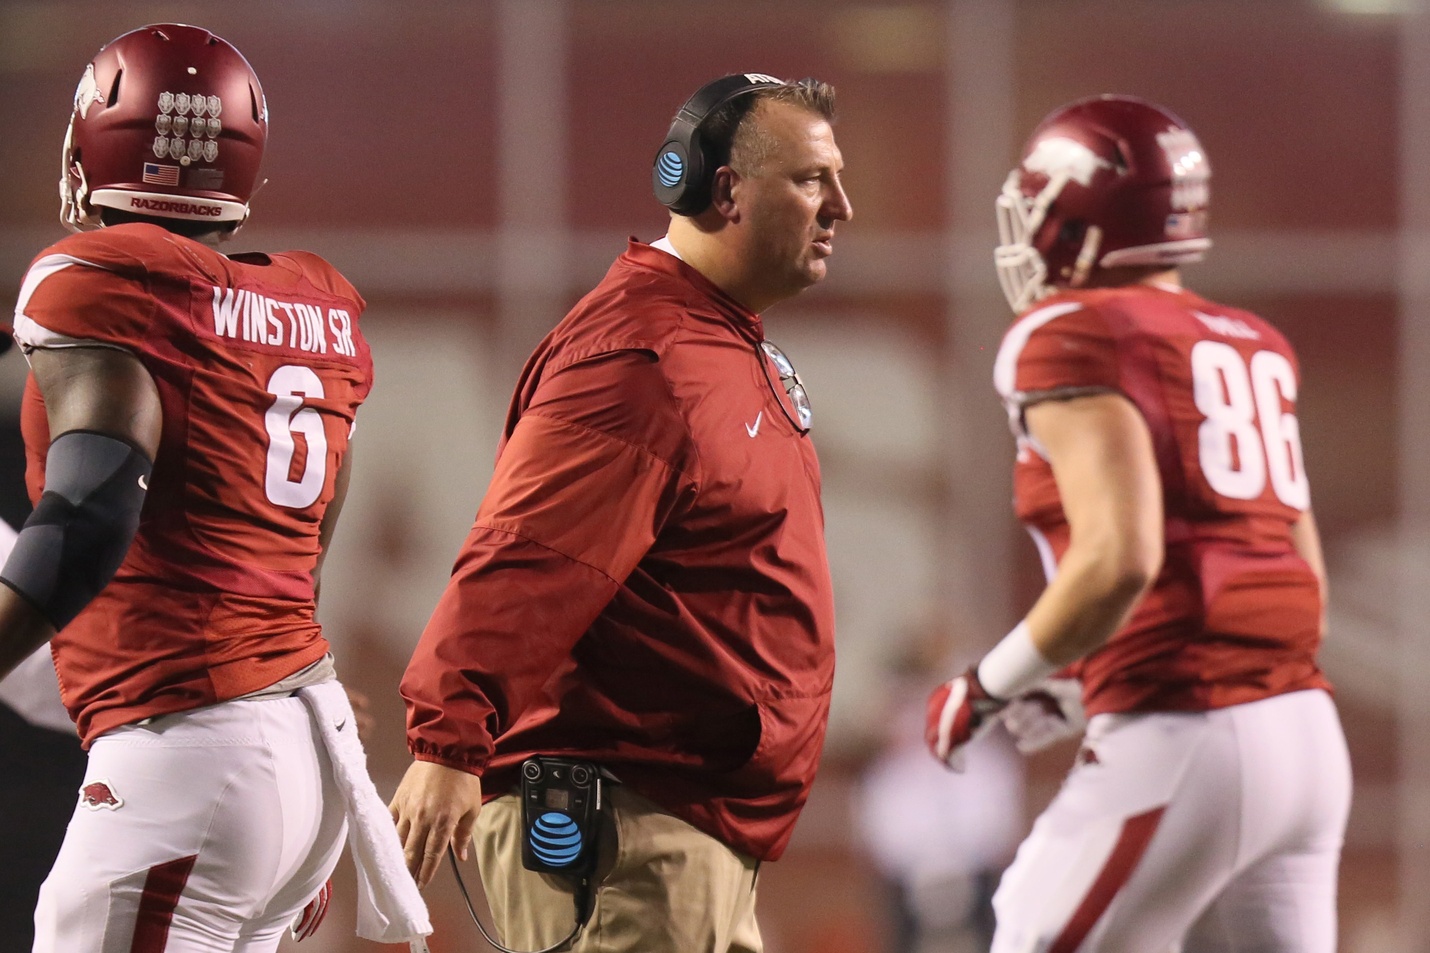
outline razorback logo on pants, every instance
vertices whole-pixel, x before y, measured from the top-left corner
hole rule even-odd
[[[81,802],[86,808],[97,811],[102,808],[110,810],[116,810],[124,805],[124,801],[113,789],[108,780],[100,780],[85,785],[81,792]]]

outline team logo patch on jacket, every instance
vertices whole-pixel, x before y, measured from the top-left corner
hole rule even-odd
[[[114,790],[108,780],[99,780],[85,785],[82,790],[80,799],[82,804],[88,809],[97,811],[101,809],[116,810],[124,805],[124,801]]]

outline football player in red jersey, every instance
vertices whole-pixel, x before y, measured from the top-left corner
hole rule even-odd
[[[1287,340],[1261,317],[1199,297],[1182,286],[1179,268],[1207,250],[1208,161],[1193,131],[1165,109],[1131,97],[1103,96],[1058,108],[1037,128],[998,200],[1002,243],[995,254],[1006,295],[1019,317],[1005,335],[993,372],[1017,441],[1014,505],[1042,554],[1049,584],[1024,619],[975,666],[932,693],[926,735],[936,757],[953,765],[971,739],[1065,665],[1081,678],[1088,721],[1083,751],[1057,798],[1038,820],[998,888],[995,952],[1140,953],[1245,949],[1329,953],[1336,944],[1336,876],[1350,796],[1350,768],[1338,717],[1316,658],[1325,627],[1325,570],[1312,511],[1297,421],[1298,363]]]
[[[36,950],[272,951],[295,918],[309,931],[327,898],[324,886],[342,849],[351,804],[380,803],[362,767],[355,722],[315,615],[317,576],[345,492],[353,418],[372,384],[372,362],[358,325],[363,299],[335,269],[309,252],[221,255],[215,247],[246,219],[267,135],[267,106],[256,75],[237,49],[201,28],[166,23],[126,33],[99,51],[79,83],[63,152],[63,221],[78,232],[42,251],[23,278],[13,331],[32,368],[21,413],[33,509],[0,576],[0,675],[50,638],[66,704],[90,753],[87,775],[63,846],[36,908]],[[397,922],[375,939],[395,940],[431,930],[422,922]],[[389,823],[387,835],[401,875],[401,853]]]

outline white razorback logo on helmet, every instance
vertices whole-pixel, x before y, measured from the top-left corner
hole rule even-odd
[[[88,110],[94,103],[102,101],[106,98],[104,92],[99,89],[95,76],[94,67],[92,63],[87,66],[75,93],[74,108],[79,112],[81,119],[86,119]]]
[[[1206,206],[1209,201],[1208,179],[1210,174],[1209,164],[1195,135],[1189,129],[1172,127],[1156,135],[1159,146],[1164,150],[1168,164],[1172,171],[1173,188],[1171,202],[1173,209],[1197,209]]]
[[[1085,187],[1090,185],[1093,177],[1099,168],[1113,169],[1113,164],[1099,157],[1087,146],[1074,140],[1060,137],[1041,139],[1022,163],[1024,170],[1033,173],[1041,173],[1050,177],[1062,174]]]

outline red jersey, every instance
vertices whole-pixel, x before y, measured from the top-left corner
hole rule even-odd
[[[536,349],[518,382],[493,478],[446,590],[419,642],[400,688],[408,706],[408,745],[419,758],[482,773],[488,798],[513,790],[520,761],[535,753],[588,757],[610,768],[627,786],[737,850],[767,860],[783,851],[813,780],[824,738],[833,672],[833,598],[825,549],[818,459],[773,365],[761,349],[762,321],[675,257],[634,242],[606,276]]]
[[[25,277],[16,311],[16,338],[26,350],[87,344],[127,350],[141,361],[157,384],[163,415],[162,435],[136,537],[112,582],[51,643],[65,701],[86,743],[107,729],[144,718],[198,707],[260,690],[322,658],[328,648],[315,619],[313,571],[320,551],[319,529],[345,455],[356,411],[372,385],[371,357],[357,324],[364,302],[344,277],[317,256],[301,252],[224,256],[212,249],[153,225],[134,224],[70,236],[40,253]],[[31,378],[22,408],[29,494],[38,501],[50,439],[43,402]]]
[[[1126,625],[1079,665],[1088,712],[1208,710],[1306,688],[1329,687],[1316,662],[1320,639],[1321,595],[1318,579],[1293,546],[1291,527],[1311,505],[1296,416],[1299,370],[1293,350],[1283,336],[1263,319],[1171,287],[1139,286],[1059,293],[1025,314],[1006,333],[995,365],[995,384],[1007,407],[1019,448],[1014,470],[1015,510],[1037,541],[1049,574],[1068,546],[1069,531],[1051,468],[1023,424],[1023,409],[1042,399],[1096,392],[1119,392],[1138,408],[1150,429],[1163,490],[1166,556],[1159,576]]]

